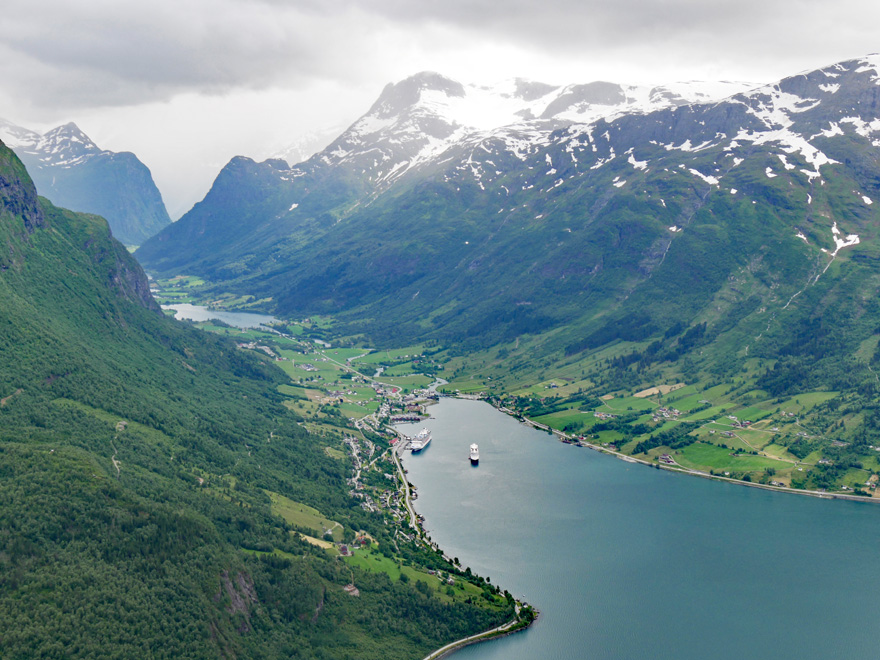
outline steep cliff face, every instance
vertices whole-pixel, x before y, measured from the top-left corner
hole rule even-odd
[[[41,289],[63,285],[71,277],[83,277],[85,267],[91,277],[112,295],[161,314],[161,309],[151,296],[147,278],[142,268],[121,244],[112,237],[108,223],[99,216],[78,214],[57,208],[44,198],[39,198],[34,184],[21,161],[6,145],[0,142],[0,240],[6,245],[0,252],[0,268],[7,270],[14,265],[20,277],[27,260],[40,262],[28,280],[19,283],[18,287]]]
[[[25,229],[29,233],[44,225],[44,215],[38,200],[35,187],[20,160],[0,141],[0,212],[6,218],[13,222],[17,218],[21,220]]]

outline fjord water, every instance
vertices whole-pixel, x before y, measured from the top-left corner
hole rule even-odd
[[[164,305],[163,309],[170,309],[175,311],[175,318],[189,321],[202,322],[213,320],[219,320],[231,326],[243,329],[255,328],[278,321],[275,317],[269,315],[247,312],[233,312],[214,310],[202,306],[185,303]]]
[[[418,488],[417,511],[426,517],[425,528],[446,553],[537,607],[543,615],[529,631],[464,649],[454,655],[462,660],[609,659],[811,659],[875,657],[880,641],[880,594],[880,505],[826,500],[777,493],[674,474],[604,456],[591,450],[563,444],[547,434],[527,427],[481,402],[442,398],[426,424],[434,440],[421,454],[404,456],[410,482]],[[468,446],[479,443],[480,466],[469,465]]]

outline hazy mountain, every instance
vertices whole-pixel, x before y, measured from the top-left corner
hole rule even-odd
[[[284,143],[281,147],[277,146],[268,150],[264,158],[284,161],[290,164],[297,164],[307,160],[327,147],[332,141],[336,139],[345,128],[345,125],[335,125],[316,129],[300,135],[295,139]]]
[[[144,246],[141,258],[150,270],[201,274],[223,289],[273,299],[276,312],[295,314],[329,311],[380,341],[437,341],[483,347],[526,335],[547,334],[543,351],[588,352],[613,341],[656,341],[663,359],[714,360],[715,368],[732,369],[749,355],[774,359],[783,371],[805,359],[826,365],[810,373],[835,382],[869,372],[849,361],[880,324],[877,296],[876,201],[880,199],[880,56],[836,64],[710,103],[683,103],[683,96],[665,92],[652,97],[665,108],[626,103],[638,95],[604,83],[566,92],[541,85],[510,87],[500,98],[507,105],[479,128],[464,119],[467,98],[483,93],[434,74],[422,74],[387,88],[371,110],[327,149],[298,167],[236,159],[220,174],[210,194],[185,217]],[[503,123],[527,106],[533,119]],[[583,122],[562,119],[576,110]]]
[[[579,122],[679,106],[695,99],[713,98],[750,87],[740,83],[701,84],[685,82],[673,88],[642,88],[603,83],[560,87],[517,79],[492,87],[463,85],[435,73],[426,72],[387,86],[370,110],[323,151],[292,167],[278,158],[260,163],[241,157],[233,159],[221,173],[205,200],[143,248],[138,256],[156,270],[176,270],[182,268],[224,268],[227,263],[236,275],[247,271],[238,258],[225,258],[235,252],[246,254],[285,239],[308,241],[341,218],[357,211],[401,180],[416,179],[429,169],[450,162],[454,150],[483,139],[500,140],[508,154],[517,158],[548,145],[553,130]]]
[[[82,212],[95,213],[106,218],[115,237],[127,245],[138,245],[171,222],[149,169],[133,154],[127,152],[117,153],[101,149],[72,122],[43,134],[0,120],[0,138],[15,151],[28,168],[40,194],[47,197],[59,206]]]

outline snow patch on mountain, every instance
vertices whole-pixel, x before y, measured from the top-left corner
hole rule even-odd
[[[777,156],[780,160],[786,170],[790,170],[795,169],[795,165],[788,162],[786,156],[782,154],[778,154]]]
[[[873,72],[875,76],[871,79],[873,83],[880,85],[880,54],[871,54],[860,60],[859,61],[859,67],[855,69],[855,73]]]
[[[634,169],[641,170],[646,170],[648,162],[646,161],[641,161],[637,160],[631,152],[629,154],[628,163],[632,165]]]
[[[844,135],[844,131],[843,131],[838,123],[834,122],[830,122],[828,129],[824,129],[819,133],[814,135],[809,138],[812,139],[821,135],[822,137],[830,138],[839,135]]]
[[[855,234],[850,234],[844,237],[838,226],[836,220],[832,227],[832,234],[835,245],[835,249],[832,255],[836,255],[843,248],[859,244],[860,240],[859,236]]]
[[[718,185],[720,180],[713,176],[709,175],[705,175],[697,170],[689,167],[689,172],[695,176],[701,179],[710,185]]]
[[[869,138],[875,133],[880,132],[880,119],[874,119],[871,121],[866,121],[859,117],[845,117],[840,120],[840,123],[852,124],[854,132],[863,137]]]
[[[479,131],[488,130],[502,126],[520,123],[527,119],[539,116],[555,97],[557,88],[533,100],[524,100],[515,94],[516,81],[506,81],[500,84],[489,86],[464,85],[465,94],[461,96],[451,96],[440,90],[427,90],[423,92],[419,101],[419,106],[453,124],[470,128]]]

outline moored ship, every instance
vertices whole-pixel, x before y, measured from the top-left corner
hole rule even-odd
[[[478,464],[479,460],[479,452],[478,445],[475,443],[470,445],[470,461],[472,465]]]
[[[413,453],[418,452],[425,448],[431,442],[431,434],[427,428],[423,428],[416,436],[410,439],[409,447]]]

